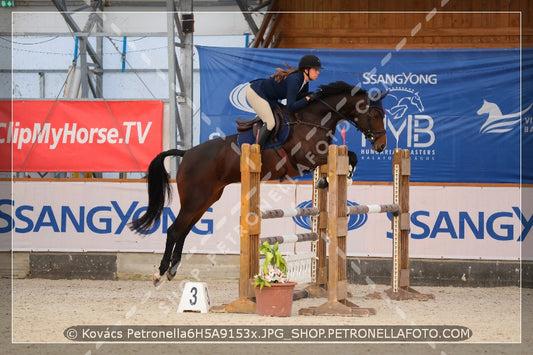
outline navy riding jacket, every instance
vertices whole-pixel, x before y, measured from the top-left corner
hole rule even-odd
[[[251,82],[251,88],[260,96],[269,102],[272,109],[278,102],[278,100],[287,99],[287,110],[294,111],[305,106],[308,102],[305,96],[298,100],[297,97],[299,93],[307,93],[309,89],[309,83],[304,83],[304,74],[300,72],[296,72],[289,75],[278,83],[274,78],[263,79],[259,79]]]

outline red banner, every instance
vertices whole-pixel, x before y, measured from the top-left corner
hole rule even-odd
[[[0,106],[0,171],[31,172],[60,171],[109,172],[141,172],[146,171],[150,161],[162,150],[163,101],[12,101],[1,101]]]

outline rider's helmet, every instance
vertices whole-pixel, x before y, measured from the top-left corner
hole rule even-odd
[[[308,54],[309,55],[305,55],[300,59],[298,67],[299,70],[302,71],[306,69],[312,68],[323,69],[321,65],[321,61],[318,57],[314,55]]]

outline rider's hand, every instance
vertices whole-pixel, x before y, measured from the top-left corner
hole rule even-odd
[[[317,100],[321,97],[322,93],[320,90],[319,91],[311,93],[311,94],[307,96],[309,102]]]

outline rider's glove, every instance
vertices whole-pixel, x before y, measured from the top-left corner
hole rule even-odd
[[[317,91],[312,93],[308,95],[309,97],[309,102],[317,100],[322,96],[322,91],[320,90]]]

